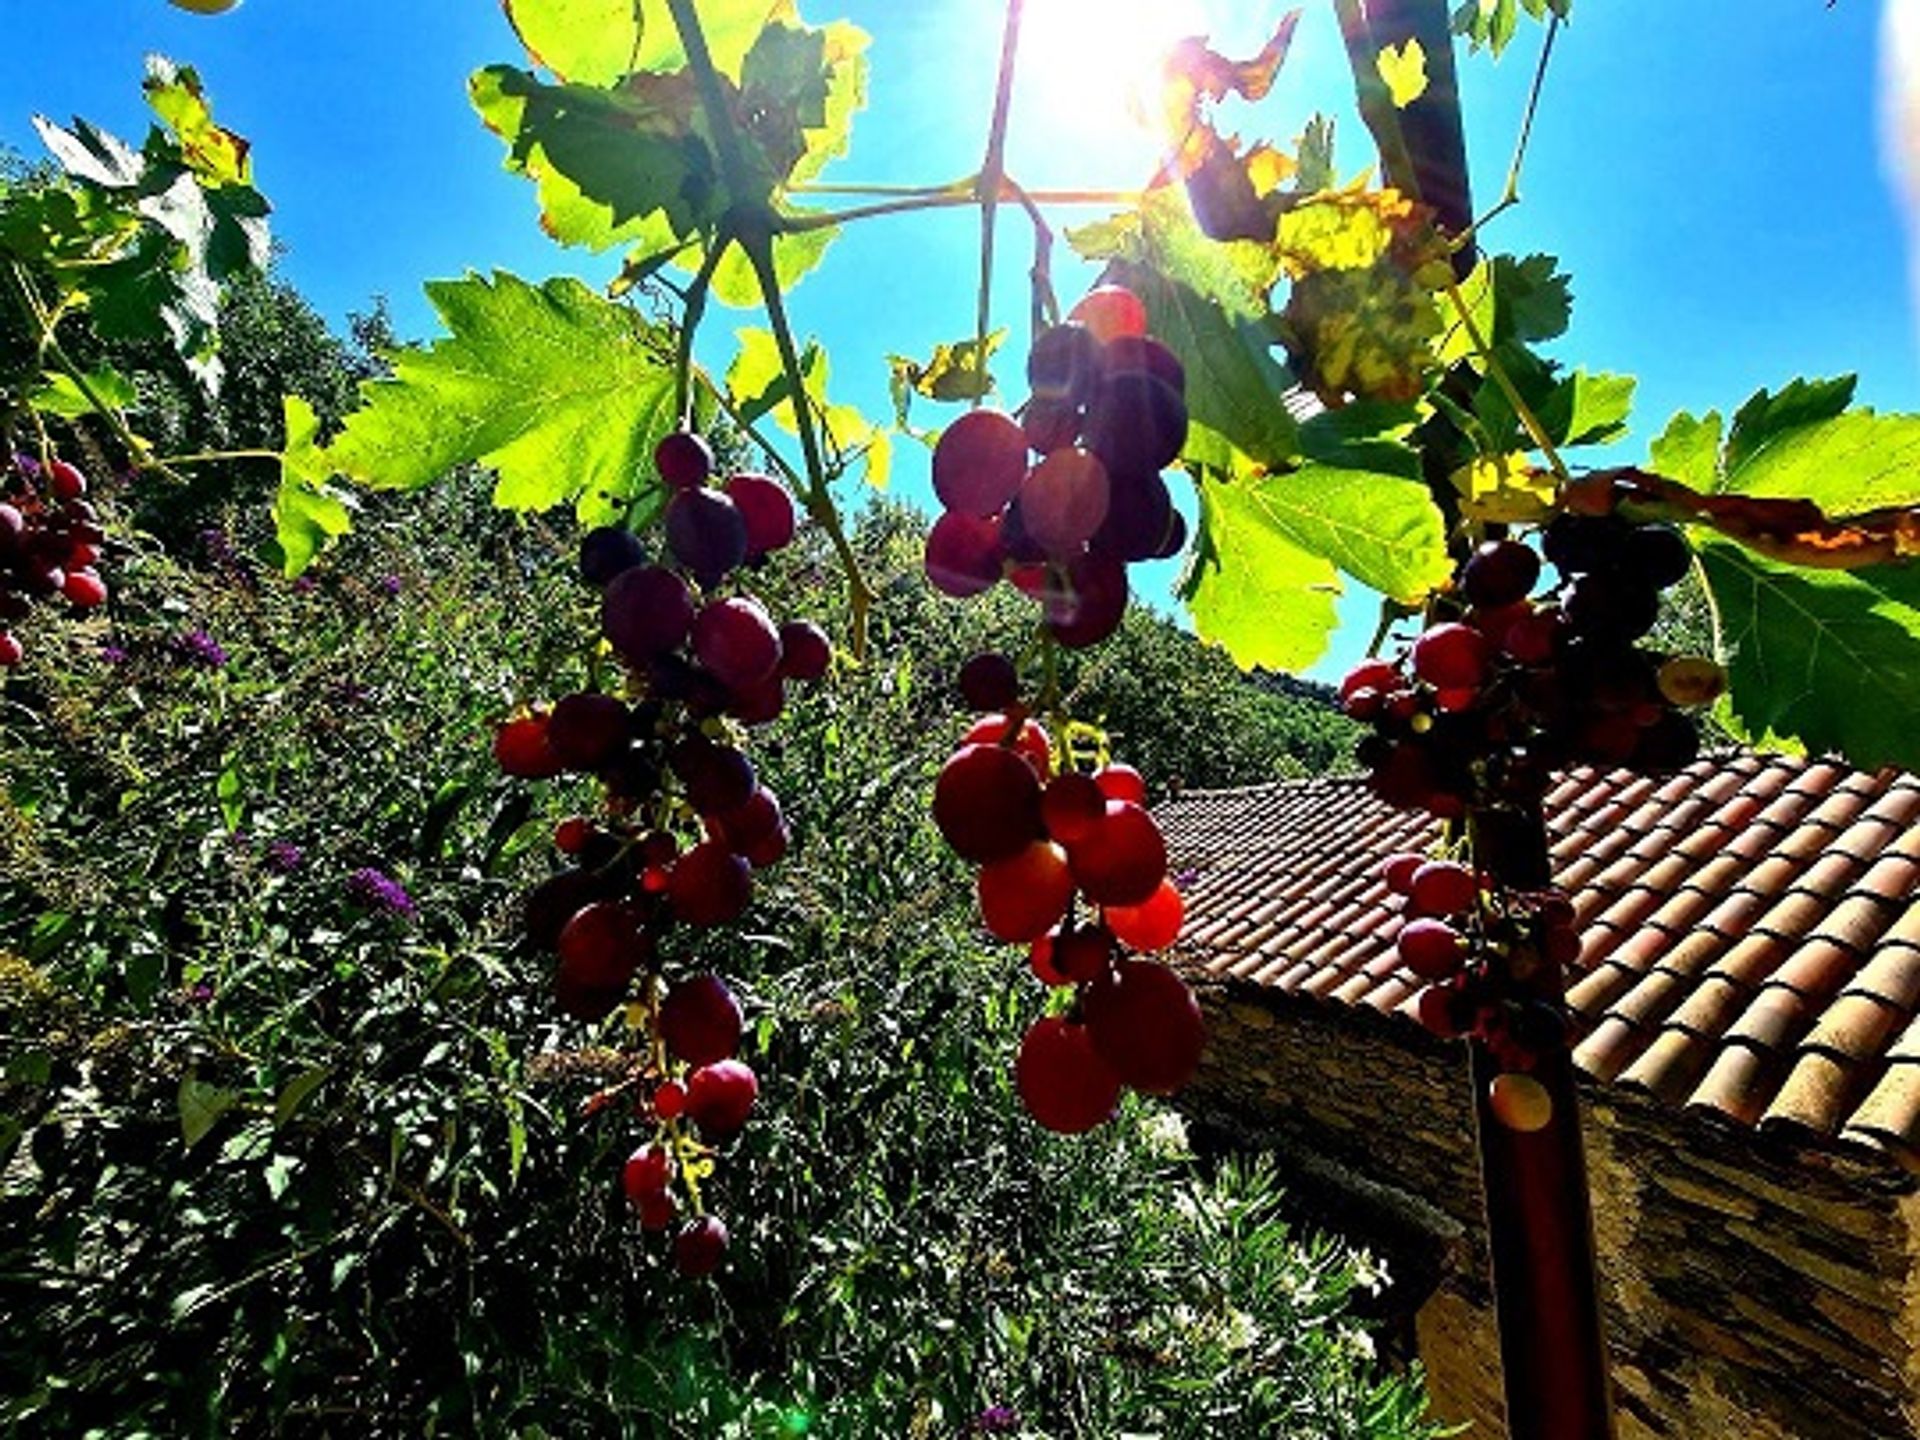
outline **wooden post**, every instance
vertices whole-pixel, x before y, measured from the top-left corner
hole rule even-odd
[[[1470,1043],[1470,1065],[1510,1440],[1612,1440],[1615,1433],[1604,1337],[1601,1325],[1591,1206],[1572,1059],[1566,1043],[1556,1043],[1541,1055],[1532,1073],[1551,1099],[1551,1118],[1543,1129],[1524,1134],[1504,1126],[1489,1110],[1489,1087],[1501,1069],[1484,1043]],[[1518,891],[1545,888],[1549,879],[1545,821],[1537,808],[1477,812],[1471,822],[1473,858],[1502,884]]]

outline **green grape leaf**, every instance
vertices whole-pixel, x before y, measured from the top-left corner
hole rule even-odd
[[[1392,471],[1358,470],[1311,462],[1287,473],[1265,471],[1207,428],[1198,426],[1193,448],[1213,461],[1202,484],[1203,535],[1181,589],[1202,635],[1225,645],[1239,664],[1297,669],[1318,659],[1333,623],[1333,598],[1342,591],[1338,571],[1405,604],[1418,602],[1451,575],[1443,518],[1417,474],[1414,453],[1400,446]],[[1314,443],[1335,454],[1334,435],[1319,433]],[[1303,607],[1298,617],[1285,610],[1293,604]],[[1375,439],[1367,453],[1386,443]]]
[[[229,186],[252,187],[252,173],[249,141],[215,123],[197,72],[156,55],[148,58],[143,90],[151,108],[175,138],[184,165],[203,187],[217,189]]]
[[[1625,435],[1637,382],[1633,376],[1607,373],[1589,373],[1582,369],[1558,383],[1537,416],[1557,446],[1573,446],[1610,443]]]
[[[1420,416],[1416,404],[1373,401],[1358,401],[1346,406],[1324,410],[1301,423],[1299,430],[1299,450],[1304,457],[1324,465],[1348,470],[1371,471],[1414,480],[1422,478],[1419,454],[1404,440]]]
[[[500,508],[535,510],[573,501],[583,524],[602,523],[632,510],[644,520],[664,499],[649,459],[657,442],[675,423],[672,336],[628,308],[600,298],[574,278],[554,278],[537,287],[507,272],[428,283],[427,292],[450,336],[422,349],[402,349],[390,357],[393,377],[364,384],[365,403],[325,453],[334,468],[373,488],[408,490],[429,484],[459,464],[482,463],[499,472],[493,500]]]
[[[44,376],[41,386],[31,394],[30,403],[36,411],[70,419],[96,413],[100,408],[71,376],[63,372],[49,371]],[[87,386],[103,405],[116,410],[130,410],[138,405],[138,393],[132,382],[110,367],[102,367],[86,375]]]
[[[800,356],[803,385],[825,447],[829,466],[837,472],[860,463],[868,483],[883,489],[890,477],[891,437],[885,428],[867,420],[856,406],[832,403],[827,396],[829,369],[825,351],[810,341]],[[772,333],[756,327],[746,327],[735,332],[740,347],[726,374],[725,387],[734,407],[750,420],[768,414],[789,434],[798,432],[790,387]]]
[[[469,93],[484,122],[509,143],[507,168],[536,180],[543,209],[542,225],[555,240],[598,250],[634,237],[642,220],[657,213],[665,216],[671,235],[683,238],[712,225],[724,210],[727,198],[720,184],[717,160],[698,123],[698,98],[690,75],[643,75],[617,90],[544,82],[529,72],[493,65],[473,75]]]
[[[1796,378],[1776,395],[1763,388],[1750,397],[1734,415],[1722,457],[1721,471],[1728,476],[1740,470],[1748,460],[1782,437],[1805,426],[1840,416],[1851,405],[1857,378],[1847,374],[1830,380],[1812,381]]]
[[[328,483],[332,468],[326,454],[315,444],[319,422],[310,405],[298,396],[283,397],[285,440],[281,457],[282,477],[271,508],[286,574],[296,577],[328,543],[351,530],[351,501]]]
[[[1856,765],[1920,767],[1920,734],[1909,718],[1920,706],[1920,577],[1908,570],[1885,568],[1855,572],[1797,568],[1778,564],[1731,542],[1695,532],[1695,541],[1728,645],[1731,711],[1749,731],[1794,738],[1813,751],[1839,751]]]
[[[609,86],[636,67],[641,55],[645,7],[628,0],[505,0],[503,7],[519,39],[535,63],[564,81],[593,86]],[[671,16],[666,17],[667,28],[672,29]]]
[[[1272,247],[1248,241],[1217,241],[1201,231],[1179,189],[1163,186],[1149,192],[1138,208],[1066,232],[1071,247],[1085,259],[1120,262],[1154,271],[1217,307],[1234,322],[1251,322],[1267,314],[1267,296],[1278,274]]]
[[[114,136],[77,117],[71,130],[59,126],[45,117],[36,115],[32,122],[44,145],[66,172],[77,179],[88,181],[108,189],[131,189],[139,185],[145,172],[145,163],[140,154]]]
[[[1557,258],[1546,254],[1535,254],[1522,259],[1504,255],[1496,257],[1493,263],[1494,321],[1490,342],[1497,345],[1510,341],[1537,343],[1555,339],[1566,331],[1571,320],[1572,297],[1569,278],[1559,271]]]
[[[1222,646],[1242,669],[1262,668],[1297,672],[1315,663],[1324,653],[1338,621],[1335,602],[1342,589],[1334,565],[1264,525],[1242,485],[1212,482],[1202,484],[1200,525],[1179,590],[1201,638]]]
[[[1686,412],[1676,413],[1650,447],[1650,465],[1655,472],[1686,485],[1703,494],[1715,488],[1724,423],[1718,411],[1710,411],[1703,417],[1695,417]]]
[[[1462,0],[1453,11],[1452,26],[1454,33],[1468,39],[1473,50],[1488,49],[1497,59],[1517,33],[1521,10],[1536,21],[1545,19],[1549,14],[1563,20],[1570,16],[1573,0]]]

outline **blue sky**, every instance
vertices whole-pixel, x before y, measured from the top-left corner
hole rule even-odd
[[[1901,214],[1878,154],[1875,7],[1860,0],[1746,0],[1738,5],[1580,3],[1556,50],[1518,207],[1487,238],[1499,250],[1555,252],[1574,278],[1576,317],[1560,358],[1641,377],[1634,432],[1614,452],[1632,460],[1674,409],[1731,408],[1755,388],[1806,375],[1859,371],[1862,400],[1885,409],[1920,410],[1920,379]],[[258,181],[274,202],[287,273],[332,320],[385,294],[405,335],[434,333],[420,281],[500,266],[534,278],[568,270],[603,279],[612,263],[552,246],[535,227],[532,187],[500,171],[501,148],[466,105],[465,77],[482,63],[522,60],[499,8],[482,0],[249,0],[226,17],[194,17],[158,0],[6,0],[12,83],[0,112],[0,143],[38,155],[29,114],[85,117],[136,138],[148,122],[137,91],[143,53],[156,50],[200,68],[221,118],[254,140]],[[919,184],[961,177],[978,164],[999,39],[999,6],[986,0],[808,0],[807,19],[850,18],[874,35],[869,109],[856,120],[853,152],[828,178]],[[1146,156],[1103,93],[1122,59],[1111,47],[1168,13],[1198,20],[1227,50],[1257,46],[1266,7],[1216,0],[1029,0],[1031,26],[1012,117],[1009,170],[1030,187],[1137,184]],[[823,339],[832,357],[835,397],[887,415],[885,355],[921,353],[972,330],[977,225],[971,211],[882,219],[849,230],[791,299],[797,326]],[[1242,133],[1292,137],[1315,109],[1346,115],[1349,83],[1326,5],[1312,4],[1276,95],[1228,118]],[[1540,33],[1527,30],[1501,62],[1461,57],[1477,198],[1498,194]],[[1007,216],[995,309],[1019,334],[1029,251],[1023,224]],[[700,353],[723,365],[729,328],[758,317],[715,312]],[[895,486],[911,498],[928,496],[923,461],[902,448]],[[1368,158],[1362,130],[1344,119],[1341,168],[1355,170]],[[1357,615],[1325,672],[1336,671],[1371,628]],[[1058,277],[1063,296],[1078,287],[1071,268]],[[1143,581],[1164,602],[1165,574]]]

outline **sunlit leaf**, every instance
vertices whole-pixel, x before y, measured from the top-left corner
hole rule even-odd
[[[603,300],[574,278],[556,278],[536,287],[504,271],[487,280],[477,276],[429,283],[426,291],[450,335],[423,349],[404,349],[391,356],[392,377],[363,385],[366,402],[325,453],[335,469],[378,489],[418,489],[463,463],[483,463],[499,471],[494,503],[507,509],[542,509],[572,501],[585,524],[599,523],[633,508],[644,518],[662,499],[649,457],[661,436],[675,424],[672,335],[627,307]]]
[[[924,397],[938,401],[970,400],[991,393],[993,381],[989,367],[992,357],[1006,338],[1006,329],[999,329],[988,334],[984,348],[974,336],[955,342],[937,344],[931,358],[923,363],[904,356],[889,355],[889,369],[898,381]]]
[[[138,393],[132,382],[110,367],[102,367],[87,374],[85,391],[75,379],[64,372],[54,371],[47,372],[40,387],[30,396],[32,406],[41,413],[71,418],[97,413],[100,408],[86,391],[91,391],[101,404],[116,410],[130,410],[138,404]]]
[[[1474,521],[1513,524],[1528,524],[1542,522],[1553,513],[1556,499],[1556,482],[1552,472],[1531,467],[1524,452],[1478,457],[1449,477],[1460,496],[1461,514]]]
[[[1711,411],[1699,418],[1683,412],[1674,415],[1660,436],[1653,441],[1650,450],[1650,462],[1654,471],[1704,493],[1715,488],[1724,426],[1718,411]]]
[[[1884,568],[1853,573],[1802,570],[1781,565],[1725,540],[1704,538],[1698,546],[1729,650],[1732,711],[1750,731],[1795,737],[1813,751],[1838,750],[1856,765],[1920,767],[1920,729],[1911,722],[1920,705],[1920,578],[1909,570]]]
[[[143,90],[150,106],[175,137],[188,170],[206,188],[252,184],[249,142],[234,132],[215,123],[197,72],[156,55],[148,58]]]
[[[297,576],[321,549],[351,529],[351,502],[328,483],[333,465],[315,443],[319,422],[309,403],[295,395],[283,398],[285,438],[281,456],[282,477],[271,508],[286,574]]]
[[[1402,47],[1382,46],[1377,57],[1377,70],[1395,108],[1403,109],[1425,94],[1429,83],[1426,52],[1417,38],[1410,37]]]

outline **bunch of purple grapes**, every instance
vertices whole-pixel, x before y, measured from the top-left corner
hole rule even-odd
[[[692,1214],[675,1239],[675,1261],[685,1274],[707,1273],[720,1262],[726,1228],[701,1207],[697,1184],[711,1146],[741,1129],[758,1089],[752,1070],[734,1057],[740,1030],[739,1006],[719,977],[699,973],[668,984],[660,941],[676,924],[710,928],[737,920],[751,899],[753,871],[779,861],[791,837],[776,794],[758,779],[740,729],[769,722],[782,712],[787,682],[817,680],[830,665],[830,642],[820,626],[803,620],[778,624],[753,594],[722,589],[750,563],[788,544],[795,532],[794,500],[779,482],[763,474],[737,473],[715,485],[711,452],[698,435],[677,431],[660,442],[654,461],[672,493],[663,518],[667,558],[654,562],[640,537],[621,526],[596,528],[581,543],[580,575],[600,593],[600,634],[620,664],[618,694],[590,688],[514,716],[496,730],[493,753],[505,774],[531,779],[586,773],[601,782],[598,813],[568,817],[555,829],[555,847],[574,862],[528,894],[526,932],[535,948],[558,954],[554,983],[558,1007],[574,1018],[595,1022],[630,1003],[644,1043],[631,1082],[646,1089],[639,1110],[657,1124],[656,1137],[630,1161],[623,1182],[646,1227],[666,1228],[679,1212],[670,1187],[678,1179]]]
[[[943,592],[961,599],[987,591],[1004,577],[1042,604],[1045,626],[1056,639],[1072,648],[1094,644],[1112,634],[1123,618],[1128,597],[1127,564],[1177,554],[1186,541],[1186,527],[1160,472],[1180,455],[1188,430],[1183,366],[1168,348],[1147,334],[1147,315],[1139,298],[1118,286],[1101,286],[1082,299],[1064,323],[1039,335],[1026,362],[1031,395],[1016,417],[991,408],[972,411],[946,427],[933,453],[932,482],[945,511],[927,536],[925,563],[929,580]]]
[[[92,505],[84,498],[89,487],[82,471],[62,459],[43,465],[27,455],[12,455],[0,477],[0,667],[14,667],[24,658],[25,648],[10,626],[30,614],[33,601],[62,597],[75,609],[90,610],[105,604],[108,587],[96,570],[105,536]]]
[[[1373,727],[1359,748],[1376,793],[1395,805],[1456,819],[1475,805],[1539,798],[1554,770],[1570,764],[1623,765],[1649,773],[1671,772],[1696,758],[1698,723],[1687,711],[1715,700],[1724,688],[1725,672],[1711,660],[1663,655],[1641,644],[1657,618],[1660,593],[1685,576],[1692,554],[1681,534],[1666,526],[1635,526],[1618,517],[1562,514],[1543,530],[1543,548],[1562,578],[1550,595],[1532,597],[1542,566],[1534,549],[1514,538],[1488,539],[1466,560],[1442,611],[1402,657],[1364,661],[1346,677],[1340,689],[1346,714]]]

